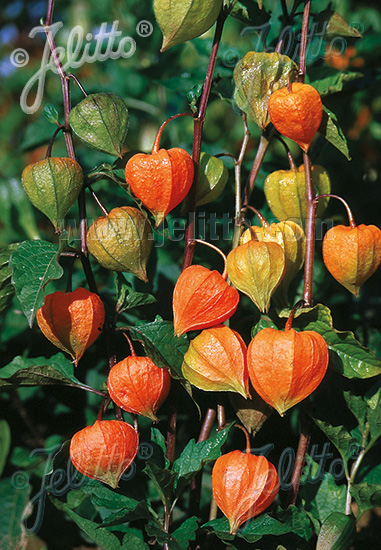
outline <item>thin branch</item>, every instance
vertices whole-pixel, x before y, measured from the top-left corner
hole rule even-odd
[[[307,417],[302,413],[301,424],[302,424],[300,437],[297,452],[294,466],[291,479],[291,488],[288,494],[288,506],[293,505],[296,503],[297,496],[299,488],[301,475],[304,467],[305,459],[309,444],[310,440],[310,423]]]
[[[306,70],[306,60],[307,46],[309,23],[311,7],[311,0],[306,0],[305,3],[303,15],[301,35],[300,51],[299,62],[298,81],[303,83],[305,78]]]

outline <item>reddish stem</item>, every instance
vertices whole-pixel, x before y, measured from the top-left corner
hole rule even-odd
[[[291,479],[291,488],[288,494],[288,506],[293,505],[296,503],[297,496],[299,488],[301,475],[304,467],[305,459],[309,444],[311,435],[310,432],[310,424],[306,416],[302,412],[301,421],[301,430],[295,462]]]
[[[188,196],[188,220],[185,237],[185,247],[182,271],[191,265],[194,251],[195,225],[195,217],[199,164],[201,151],[202,135],[204,121],[212,84],[213,74],[216,66],[217,56],[222,34],[223,27],[228,14],[222,9],[217,20],[215,33],[204,84],[197,117],[194,121],[194,132],[192,152],[192,157],[194,164],[195,172],[192,186]]]
[[[242,209],[248,209],[252,211],[259,219],[261,223],[262,227],[269,227],[269,223],[265,217],[255,208],[250,205],[246,205],[242,207],[244,208]]]
[[[304,83],[306,71],[306,60],[307,46],[309,23],[311,7],[311,0],[306,0],[304,8],[303,15],[301,34],[300,52],[299,61],[298,82]]]
[[[227,266],[226,268],[227,260],[226,255],[216,246],[206,241],[205,241],[198,239],[194,239],[193,243],[198,243],[203,244],[209,247],[218,252],[223,259],[224,263],[224,270],[222,274],[222,276],[226,281],[227,275]]]
[[[264,132],[263,132],[261,136],[255,159],[254,160],[248,182],[245,187],[242,199],[242,204],[248,204],[253,190],[256,178],[268,147],[270,140],[266,138]]]
[[[349,223],[349,224],[352,229],[356,227],[356,224],[351,210],[348,204],[344,199],[339,196],[332,194],[321,194],[323,195],[319,195],[315,198],[315,202],[317,203],[319,199],[327,197],[333,198],[339,200],[345,207],[347,212]]]
[[[127,341],[129,345],[130,351],[130,353],[132,357],[136,357],[136,354],[131,340],[128,335],[124,332],[123,333],[123,334]]]
[[[172,116],[165,121],[163,122],[158,131],[153,144],[152,151],[151,153],[154,154],[158,152],[159,150],[160,145],[160,141],[163,130],[168,123],[177,118],[184,116],[194,116],[190,113],[181,113]]]
[[[56,137],[60,131],[64,128],[62,125],[59,125],[54,132],[49,142],[45,156],[45,159],[51,157],[52,148]]]
[[[233,426],[240,429],[244,432],[246,439],[246,453],[249,454],[251,453],[251,447],[249,435],[246,429],[242,426],[238,424],[236,424]]]
[[[89,184],[88,186],[87,186],[90,192],[93,197],[104,215],[104,216],[108,216],[109,214],[108,210],[107,210]]]
[[[285,326],[285,331],[287,331],[291,329],[294,318],[295,315],[297,310],[299,307],[303,307],[305,301],[301,300],[294,305],[291,311],[288,319]]]
[[[307,211],[307,216],[305,232],[306,240],[305,265],[304,274],[304,283],[303,298],[306,306],[312,306],[313,267],[314,263],[315,237],[315,217],[316,209],[315,194],[312,177],[311,166],[311,161],[308,153],[304,152],[303,153],[306,187]]]

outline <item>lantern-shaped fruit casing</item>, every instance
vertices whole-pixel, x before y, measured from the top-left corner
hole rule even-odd
[[[269,206],[273,214],[278,220],[282,221],[291,220],[304,226],[307,216],[306,180],[305,175],[304,165],[299,166],[301,167],[288,170],[280,170],[273,172],[266,177],[264,187],[265,196]],[[329,176],[326,170],[322,166],[316,165],[312,165],[311,170],[313,185],[317,194],[322,195],[331,193],[331,185]],[[329,197],[322,197],[318,202],[316,209],[316,218],[321,219],[327,206],[329,201]]]
[[[267,312],[270,306],[270,300],[285,274],[286,262],[285,254],[281,246],[274,242],[261,242],[252,240],[233,249],[229,254],[227,258],[227,269],[228,275],[233,284],[242,292],[250,297],[260,311]]]
[[[246,357],[247,350],[244,341],[237,332],[224,325],[218,325],[204,330],[190,342],[190,346],[184,356],[182,371],[185,378],[193,385],[205,391],[231,391],[239,393],[244,397],[249,397]]]
[[[185,269],[180,275],[176,283],[173,296],[174,329],[177,336],[192,330],[207,328],[223,322],[232,316],[237,308],[239,300],[239,294],[237,290],[229,285],[220,273],[215,270],[212,271],[200,265],[192,265]]]
[[[29,199],[34,206],[48,217],[54,226],[57,233],[62,230],[64,218],[68,211],[77,199],[83,185],[83,173],[80,165],[74,160],[70,158],[50,157],[40,161],[29,165],[24,169],[21,177],[23,186]]]
[[[185,149],[177,148],[168,149],[161,149],[151,154],[139,153],[130,158],[125,167],[125,173],[126,181],[132,192],[155,217],[156,227],[160,224],[170,211],[174,209],[187,195],[192,184],[194,173],[194,165],[192,159]]]
[[[328,270],[335,279],[348,290],[357,297],[361,287],[368,278],[374,273],[381,263],[381,230],[377,227],[373,225],[366,225],[362,224],[354,227],[339,225],[328,230],[324,237],[322,250],[324,263]]]
[[[321,123],[323,114],[323,109],[320,96],[316,89],[309,85],[298,82],[294,82],[285,87],[275,91],[271,95],[268,104],[268,110],[271,121],[280,133],[296,142],[300,146],[303,151],[307,152],[314,137]]]
[[[115,364],[110,370],[108,378],[108,390],[111,398],[117,406],[128,412],[145,416],[157,422],[156,412],[164,401],[169,393],[171,381],[171,377],[168,371],[155,365],[149,357],[130,356]]]
[[[104,482],[114,488],[118,487],[118,483],[124,472],[132,463],[137,453],[139,444],[137,431],[129,424],[121,421],[113,420],[97,420],[92,426],[88,426],[79,431],[72,437],[70,445],[70,455],[72,463],[79,472],[92,479]]]
[[[275,223],[265,226],[253,226],[245,231],[241,237],[240,243],[243,244],[251,240],[265,242],[274,242],[280,245],[285,253],[286,265],[284,275],[276,292],[275,297],[279,294],[279,300],[283,306],[287,306],[287,293],[289,285],[302,267],[304,262],[305,252],[305,237],[303,229],[297,224],[291,221],[286,221]]]
[[[212,471],[212,488],[215,501],[229,521],[231,535],[235,534],[240,526],[246,521],[258,515],[268,508],[275,498],[279,488],[279,481],[276,469],[264,456],[257,456],[236,450],[217,458]]]
[[[289,409],[309,396],[320,384],[326,372],[329,358],[327,345],[323,337],[315,331],[298,332],[291,328],[287,328],[283,331],[270,328],[265,328],[257,333],[249,344],[247,358],[249,374],[252,385],[262,399],[277,410],[281,416]]]
[[[93,344],[99,335],[103,327],[105,316],[104,306],[98,295],[80,287],[73,291],[65,293],[60,290],[46,296],[43,306],[37,310],[36,317],[39,326],[45,337],[58,348],[70,354],[76,363],[80,360],[87,348]]]
[[[120,272],[130,272],[145,282],[147,282],[146,266],[153,243],[153,238],[150,225],[144,214],[134,207],[116,207],[106,216],[99,217],[88,230],[87,241],[89,251],[104,268]]]

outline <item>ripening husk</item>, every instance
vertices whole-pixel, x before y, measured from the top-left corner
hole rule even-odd
[[[136,207],[116,207],[106,216],[99,217],[88,230],[87,237],[88,250],[102,266],[109,270],[132,273],[140,279],[147,283],[146,266],[153,243],[151,228],[147,219]]]
[[[157,422],[156,412],[164,401],[169,393],[171,381],[171,377],[168,371],[155,365],[149,357],[130,356],[115,364],[110,370],[108,378],[108,390],[111,398],[117,406],[130,413],[146,416],[152,420]]]
[[[104,306],[98,295],[80,287],[72,292],[65,293],[60,290],[46,296],[43,306],[37,310],[36,317],[39,327],[46,338],[58,348],[70,354],[77,364],[88,347],[92,345],[99,335],[103,327],[105,316]]]
[[[191,330],[207,328],[223,322],[232,316],[237,308],[239,300],[239,294],[237,290],[229,285],[223,277],[215,270],[211,271],[203,266],[197,265],[192,265],[185,269],[180,275],[176,283],[173,296],[174,329],[177,337]]]
[[[307,216],[308,208],[306,194],[306,182],[304,165],[299,166],[301,167],[288,170],[278,170],[268,175],[265,180],[264,189],[267,202],[273,214],[278,220],[283,221],[288,220],[293,221],[304,226]],[[312,165],[311,170],[313,185],[317,196],[331,193],[331,185],[329,176],[325,168],[319,165]],[[329,196],[319,199],[316,209],[316,218],[321,219],[327,206],[329,201]]]
[[[305,237],[303,229],[293,221],[283,221],[285,222],[273,223],[264,227],[253,226],[245,231],[241,237],[240,243],[243,244],[251,240],[265,242],[275,242],[281,246],[285,254],[286,263],[285,272],[280,284],[275,293],[275,297],[278,297],[278,302],[283,306],[287,306],[287,294],[290,283],[301,269],[304,263],[305,251]]]
[[[323,337],[315,331],[296,332],[293,328],[283,331],[270,328],[265,328],[257,333],[248,346],[247,360],[250,379],[253,386],[262,399],[277,410],[281,416],[289,409],[309,396],[320,384],[326,372],[329,358],[327,345]]]
[[[335,279],[348,290],[357,297],[361,287],[368,278],[374,273],[381,263],[381,230],[377,227],[373,225],[366,225],[362,224],[353,228],[348,226],[340,225],[334,227],[328,230],[324,238],[322,250],[324,263],[328,270]]]
[[[248,375],[246,361],[246,346],[240,335],[235,331],[224,325],[217,325],[212,328],[206,329],[190,342],[190,346],[184,356],[182,368],[183,376],[193,385],[205,391],[231,391],[239,393],[244,397],[249,397],[248,382]]]
[[[242,292],[250,297],[260,311],[267,312],[270,306],[271,298],[285,274],[286,260],[285,254],[282,248],[279,244],[272,242],[261,242],[252,240],[233,249],[227,257],[227,269],[228,275],[233,284]]]
[[[133,193],[153,215],[157,226],[162,222],[169,212],[179,204],[187,195],[191,187],[194,174],[194,165],[192,159],[185,149],[177,148],[168,149],[161,149],[157,152],[150,154],[139,153],[130,158],[125,167],[125,173],[126,181]]]
[[[304,152],[307,152],[314,137],[322,121],[323,109],[320,96],[316,89],[309,85],[298,82],[294,82],[285,87],[275,91],[271,95],[268,104],[268,110],[271,121],[280,133],[296,142]]]
[[[212,486],[214,498],[217,504],[229,521],[231,535],[235,534],[240,526],[246,521],[260,514],[272,503],[276,496],[279,488],[279,481],[276,469],[264,456],[257,456],[236,450],[217,458],[212,471]]]
[[[88,477],[105,483],[109,485],[113,488],[117,488],[120,479],[125,471],[132,463],[138,451],[138,435],[135,429],[127,423],[115,420],[97,420],[92,426],[88,426],[79,431],[72,437],[70,445],[70,457],[73,464],[78,471]]]

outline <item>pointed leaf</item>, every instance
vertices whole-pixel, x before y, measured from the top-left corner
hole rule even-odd
[[[367,411],[367,406],[362,396],[353,394],[349,391],[344,391],[344,398],[348,408],[353,414],[356,417],[362,432],[364,427],[366,419]]]
[[[144,324],[140,324],[134,327],[127,327],[133,340],[140,341],[144,347],[147,354],[157,366],[169,369],[175,378],[182,379],[181,367],[184,355],[190,345],[186,336],[176,337],[174,333],[173,323],[163,320],[160,316],[156,316],[155,321]]]
[[[327,422],[317,418],[313,418],[318,427],[323,431],[337,449],[343,459],[345,464],[347,464],[349,459],[352,457],[354,445],[356,444],[356,439],[348,432],[344,426],[334,426]]]
[[[132,288],[127,282],[121,273],[118,273],[116,277],[117,296],[118,296],[116,307],[116,310],[119,314],[129,309],[142,306],[151,304],[156,302],[156,298],[150,294],[146,293],[136,292]]]
[[[354,540],[356,533],[356,522],[354,517],[338,512],[333,512],[324,522],[319,533],[316,548],[316,550],[348,550]]]
[[[362,73],[356,72],[344,72],[325,66],[323,67],[317,67],[308,71],[308,79],[306,79],[306,83],[310,84],[318,91],[321,96],[337,93],[342,91],[346,83],[362,77]]]
[[[8,365],[0,369],[0,387],[19,386],[52,385],[62,384],[83,389],[92,389],[78,380],[74,375],[74,366],[61,352],[50,358],[41,357],[35,358],[25,358],[17,355]]]
[[[338,13],[330,9],[326,9],[314,15],[313,19],[315,24],[316,22],[319,26],[319,30],[320,32],[320,27],[326,37],[342,36],[346,36],[356,38],[361,38],[361,33],[355,28],[348,24],[342,16]]]
[[[316,494],[314,501],[319,519],[322,524],[330,514],[336,511],[342,511],[344,514],[346,502],[346,486],[342,484],[338,486],[332,474],[326,472]]]
[[[376,441],[381,435],[381,389],[379,386],[378,389],[368,400],[367,403],[368,406],[367,411],[367,419],[369,423],[370,433],[372,441]],[[379,380],[378,385],[381,383]]]
[[[169,507],[172,499],[173,489],[177,474],[169,470],[160,468],[153,463],[147,462],[147,463],[143,471],[151,480],[157,491],[164,506]]]
[[[63,274],[63,270],[56,259],[59,252],[59,246],[45,241],[36,240],[22,242],[13,253],[9,264],[13,271],[12,281],[15,287],[17,296],[31,328],[37,309],[43,305],[44,301],[44,287],[49,281],[61,278]]]
[[[191,477],[197,472],[201,470],[206,463],[216,460],[221,454],[221,450],[233,425],[233,423],[228,426],[205,441],[196,443],[194,439],[191,439],[183,450],[179,458],[173,463],[173,471],[182,477]]]
[[[326,140],[339,150],[348,160],[352,160],[351,159],[346,139],[338,123],[337,117],[323,105],[323,116],[321,124],[318,131],[324,136]]]
[[[14,243],[5,248],[0,249],[0,315],[7,310],[11,303],[15,292],[15,288],[11,281],[12,275],[12,270],[9,264],[12,253],[16,250],[20,243]]]

